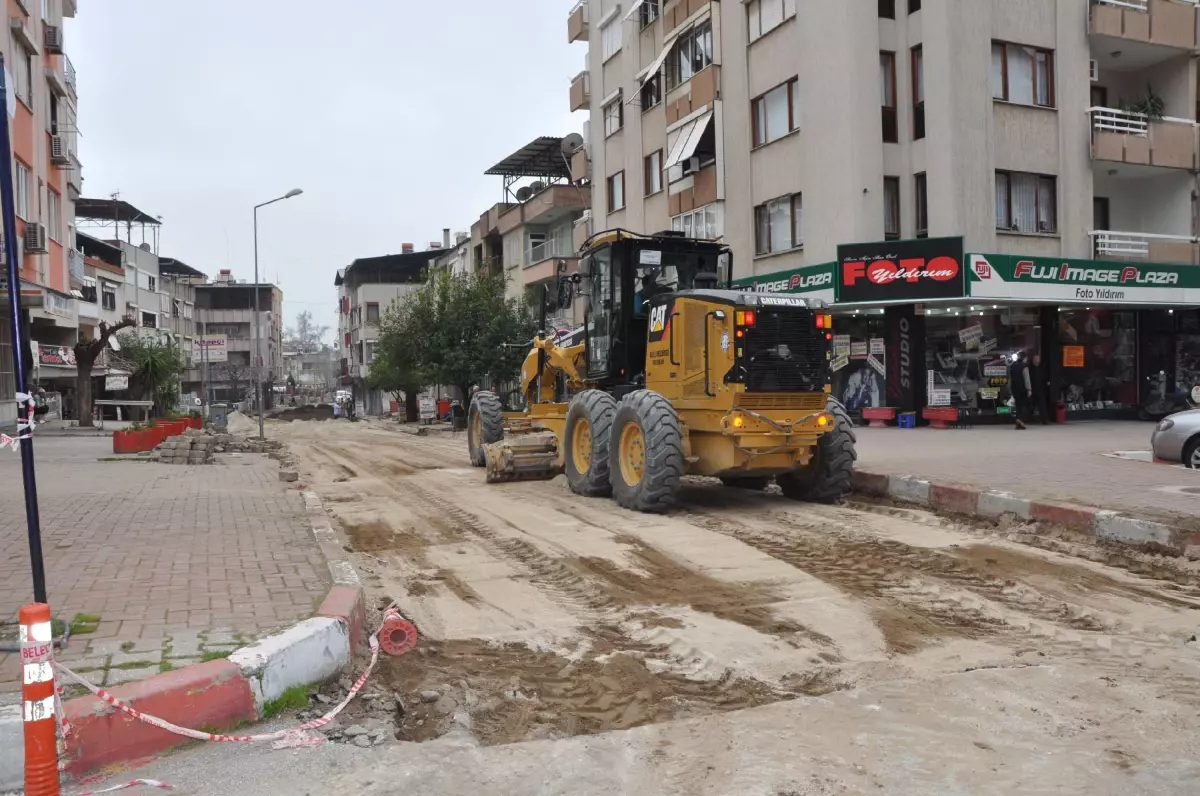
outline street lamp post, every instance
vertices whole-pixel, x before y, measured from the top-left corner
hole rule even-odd
[[[260,346],[261,333],[259,328],[260,322],[260,299],[258,259],[258,234],[257,213],[259,208],[300,195],[303,191],[297,188],[289,191],[284,195],[254,206],[254,302],[253,345],[255,360],[254,364],[255,394],[259,417],[259,438],[265,438],[265,412],[264,399],[262,391],[261,370],[262,360]]]

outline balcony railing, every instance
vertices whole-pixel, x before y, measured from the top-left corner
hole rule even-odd
[[[1153,262],[1183,264],[1200,264],[1200,239],[1194,237],[1120,231],[1098,230],[1089,232],[1092,241],[1093,255],[1097,259],[1142,260]]]
[[[570,244],[564,241],[548,241],[529,248],[525,251],[524,266],[531,266],[549,259],[557,257],[573,257],[577,253],[571,249]]]
[[[77,94],[76,71],[70,59],[64,53],[63,58],[63,63],[64,81],[71,92]]]
[[[1093,139],[1093,158],[1100,160],[1174,168],[1195,169],[1200,155],[1200,141],[1197,122],[1190,119],[1167,117],[1152,119],[1145,114],[1104,107],[1091,107],[1088,111],[1092,119]]]
[[[1171,55],[1165,48],[1191,50],[1195,49],[1197,42],[1197,10],[1200,0],[1090,0],[1089,31],[1095,35],[1131,40],[1162,47],[1164,52],[1145,66],[1151,65]]]
[[[569,13],[568,22],[568,44],[580,40],[586,40],[588,36],[588,25],[589,21],[587,0],[579,0]]]

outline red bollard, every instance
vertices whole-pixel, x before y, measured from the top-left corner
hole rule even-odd
[[[50,607],[42,602],[21,607],[19,614],[22,667],[22,692],[24,727],[25,796],[60,796],[60,785],[58,767],[57,730],[55,715],[55,685],[52,664],[53,645]]]

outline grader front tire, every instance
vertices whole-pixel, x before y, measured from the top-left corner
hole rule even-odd
[[[611,494],[610,471],[610,452],[611,430],[617,406],[616,402],[610,394],[597,390],[587,390],[575,395],[568,409],[564,431],[564,468],[570,489],[577,494],[589,497],[604,497]]]
[[[651,513],[665,512],[674,505],[685,466],[681,425],[677,412],[670,402],[660,394],[647,390],[639,390],[626,395],[618,406],[613,423],[610,451],[610,476],[614,497],[619,505],[630,510]]]
[[[835,429],[820,437],[814,457],[805,469],[776,477],[776,481],[784,495],[791,499],[830,504],[839,502],[851,490],[856,454],[856,438],[852,421],[841,404],[834,400],[829,400],[825,410],[835,417]]]
[[[479,391],[472,400],[468,415],[468,446],[471,465],[483,468],[486,464],[485,445],[501,441],[504,437],[504,423],[503,408],[497,394],[489,391]]]

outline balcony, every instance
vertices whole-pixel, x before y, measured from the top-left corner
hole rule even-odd
[[[68,56],[63,55],[63,79],[66,86],[72,95],[77,95],[77,90],[76,73],[73,65]]]
[[[566,216],[580,212],[590,207],[591,191],[589,187],[564,184],[550,185],[544,190],[534,195],[521,206],[523,223],[550,224]]]
[[[1111,53],[1121,53],[1118,58],[1103,57],[1099,59],[1105,67],[1125,71],[1142,69],[1197,48],[1197,4],[1192,0],[1091,0],[1089,26],[1089,32],[1094,53],[1106,56]]]
[[[570,88],[570,110],[573,111],[589,108],[591,98],[590,89],[590,76],[587,71],[583,71],[572,80]]]
[[[1094,160],[1176,169],[1194,170],[1200,160],[1200,140],[1197,133],[1197,123],[1191,120],[1167,117],[1160,120],[1150,120],[1145,114],[1128,112],[1110,108],[1093,107],[1089,109],[1092,120],[1092,147]]]
[[[552,279],[560,275],[569,275],[578,271],[578,253],[570,249],[570,244],[565,241],[556,244],[553,240],[533,247],[525,251],[525,264],[522,273],[523,280],[526,285],[538,283]],[[559,262],[564,264],[564,270],[559,273]]]
[[[1088,233],[1092,241],[1093,256],[1097,259],[1109,259],[1123,261],[1144,260],[1148,262],[1193,265],[1200,265],[1200,239],[1184,236],[1112,231],[1093,231]]]
[[[573,182],[578,183],[590,177],[590,161],[587,148],[582,147],[572,154],[570,166],[570,177]]]
[[[568,18],[568,43],[572,43],[580,40],[587,41],[589,34],[589,20],[587,0],[580,0],[572,9]]]

